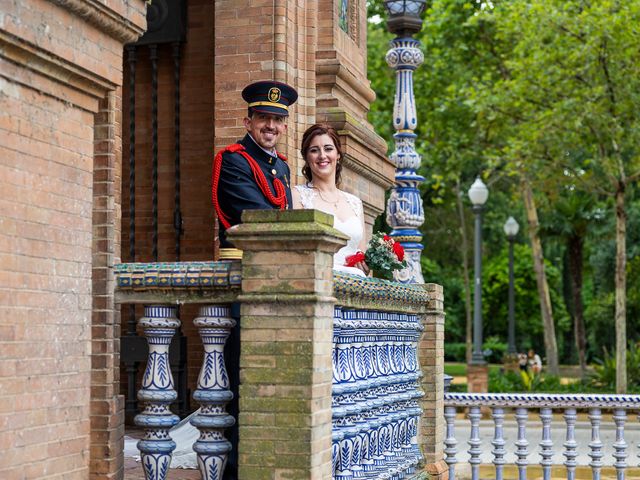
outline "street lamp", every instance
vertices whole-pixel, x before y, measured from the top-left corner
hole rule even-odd
[[[515,342],[515,304],[514,281],[514,242],[519,229],[519,224],[514,218],[510,216],[505,223],[503,228],[509,242],[509,280],[508,303],[508,344],[507,353],[512,354],[516,354],[517,352]]]
[[[469,189],[468,194],[473,206],[473,211],[475,215],[474,261],[475,270],[474,287],[474,306],[473,329],[473,349],[472,353],[471,364],[482,365],[486,364],[482,351],[483,334],[482,331],[482,258],[481,254],[482,236],[482,213],[489,194],[488,188],[478,176],[475,181]]]
[[[404,283],[424,283],[420,262],[420,258],[423,248],[420,228],[424,221],[424,212],[419,187],[425,178],[417,174],[422,159],[415,149],[415,130],[417,126],[417,116],[413,86],[413,72],[425,59],[420,47],[420,42],[411,37],[422,28],[422,21],[420,17],[426,6],[426,0],[385,0],[384,6],[388,16],[387,24],[389,31],[397,36],[390,43],[391,47],[385,56],[389,66],[396,71],[396,86],[393,118],[395,151],[388,157],[396,165],[395,184],[391,191],[387,207],[387,222],[392,229],[390,236],[401,243],[406,253],[407,267],[394,275],[396,281]]]

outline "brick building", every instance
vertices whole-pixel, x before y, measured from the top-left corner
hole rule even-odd
[[[180,2],[153,0],[148,34],[144,0],[7,0],[0,9],[0,321],[0,479],[122,479],[122,446],[125,401],[121,390],[120,337],[127,329],[127,311],[122,315],[114,303],[113,265],[122,261],[208,260],[216,257],[215,222],[210,200],[210,166],[214,151],[242,136],[245,109],[239,93],[250,80],[275,79],[294,85],[301,97],[292,111],[288,137],[279,149],[289,158],[297,182],[301,180],[301,160],[297,149],[306,126],[323,119],[338,127],[346,148],[345,188],[362,197],[369,226],[384,207],[384,191],[391,185],[394,169],[385,157],[386,146],[365,119],[375,95],[366,81],[366,3],[362,0],[186,0],[179,9]],[[190,356],[188,383],[192,383],[201,358],[195,341]],[[168,21],[176,31],[161,33]],[[179,16],[183,28],[172,23]],[[194,334],[185,327],[188,340]]]

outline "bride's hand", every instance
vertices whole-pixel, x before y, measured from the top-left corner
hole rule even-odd
[[[370,271],[369,267],[367,265],[364,261],[360,262],[359,262],[353,266],[361,270],[368,276]]]

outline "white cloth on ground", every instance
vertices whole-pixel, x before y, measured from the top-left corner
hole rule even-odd
[[[173,452],[170,468],[194,469],[198,469],[197,456],[193,449],[193,445],[199,437],[199,430],[190,423],[191,418],[199,412],[199,409],[182,420],[176,425],[170,429],[169,433],[171,437],[176,444],[176,448]],[[140,462],[140,453],[137,448],[137,444],[139,440],[125,435],[124,457],[133,458]]]

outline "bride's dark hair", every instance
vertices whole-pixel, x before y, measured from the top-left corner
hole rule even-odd
[[[338,153],[338,157],[336,165],[335,182],[338,187],[341,182],[341,175],[343,154],[339,137],[336,131],[331,125],[324,123],[318,123],[308,128],[303,135],[301,146],[301,151],[305,164],[302,168],[302,173],[309,183],[313,180],[311,170],[307,162],[306,157],[312,141],[316,136],[323,135],[328,135],[332,140]]]

